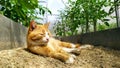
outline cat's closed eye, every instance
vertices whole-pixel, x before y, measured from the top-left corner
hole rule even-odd
[[[40,35],[45,35],[42,33],[40,33]]]
[[[49,32],[48,35],[50,35]]]

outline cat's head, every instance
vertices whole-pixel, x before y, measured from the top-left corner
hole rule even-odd
[[[51,34],[49,30],[48,29],[49,23],[48,23],[41,25],[34,22],[36,21],[31,21],[30,24],[28,31],[27,40],[28,43],[34,45],[46,45],[48,43],[51,36]]]

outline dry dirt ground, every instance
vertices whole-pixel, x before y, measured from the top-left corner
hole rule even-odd
[[[71,64],[66,64],[56,59],[51,58],[47,57],[45,57],[38,55],[30,53],[27,49],[23,48],[19,48],[15,49],[7,50],[0,51],[0,68],[120,68],[120,51],[109,49],[101,47],[95,47],[92,49],[81,50],[80,54],[81,55],[77,56],[75,63]]]

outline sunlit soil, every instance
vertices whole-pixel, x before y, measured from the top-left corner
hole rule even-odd
[[[0,51],[0,68],[18,68],[16,67],[21,68],[120,68],[120,51],[109,49],[101,47],[93,47],[95,48],[91,49],[85,50],[87,49],[81,50],[79,57],[78,55],[76,59],[75,58],[75,63],[71,64],[66,64],[56,59],[51,58],[47,57],[45,57],[38,55],[30,53],[27,49],[23,48],[19,48],[10,50],[6,50]]]

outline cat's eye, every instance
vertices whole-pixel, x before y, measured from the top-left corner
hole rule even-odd
[[[45,34],[41,34],[39,35],[43,35]]]

